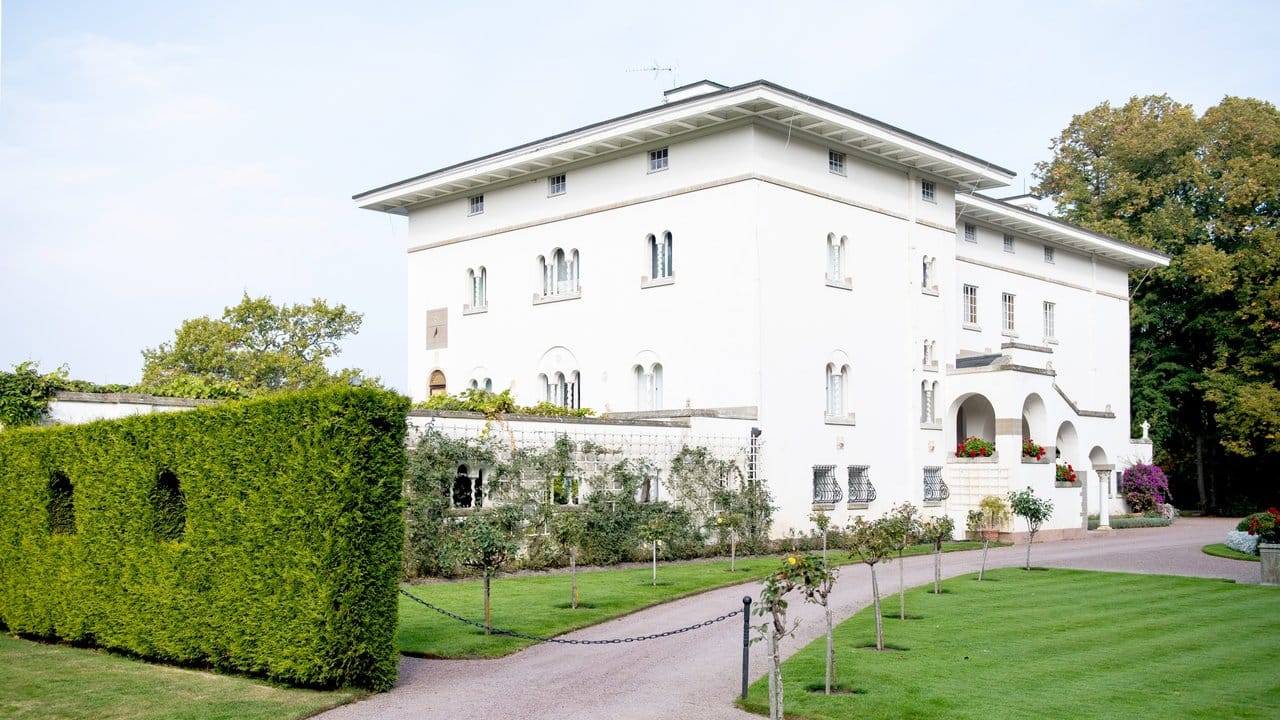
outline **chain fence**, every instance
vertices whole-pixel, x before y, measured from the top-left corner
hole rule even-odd
[[[543,637],[515,631],[493,627],[487,628],[490,633],[534,641],[570,645],[611,645],[631,643],[652,640],[676,635],[716,624],[742,614],[744,610],[740,608],[730,612],[705,621],[673,630],[641,636],[595,640],[581,639],[569,639],[553,637]],[[402,588],[398,591],[413,601],[447,617],[484,630],[485,625],[439,607],[410,593]]]

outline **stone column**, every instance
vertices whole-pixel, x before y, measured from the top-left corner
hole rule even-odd
[[[1111,529],[1109,525],[1109,515],[1110,483],[1112,470],[1108,469],[1097,469],[1096,473],[1099,479],[1099,502],[1100,506],[1099,519],[1099,530],[1109,531]]]

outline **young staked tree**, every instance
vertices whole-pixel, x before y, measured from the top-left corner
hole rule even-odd
[[[571,579],[571,608],[575,610],[578,606],[579,596],[576,578],[576,566],[577,558],[587,541],[588,537],[587,526],[581,514],[577,511],[566,510],[556,513],[551,523],[552,535],[558,543],[566,549],[569,559]]]
[[[920,524],[920,537],[934,547],[934,594],[941,594],[941,549],[944,542],[951,540],[955,525],[953,520],[947,514],[938,517],[925,519]]]
[[[746,518],[733,501],[734,497],[730,495],[726,508],[716,515],[713,528],[719,537],[720,542],[727,545],[730,551],[730,559],[731,563],[730,572],[736,572],[736,548],[740,532],[746,522]]]
[[[671,523],[665,513],[655,513],[639,527],[640,537],[651,546],[652,568],[652,585],[656,587],[656,581],[657,559],[659,544],[668,537],[672,530]]]
[[[1034,541],[1034,537],[1043,523],[1051,517],[1053,509],[1052,501],[1037,497],[1029,485],[1024,491],[1010,492],[1009,497],[1009,505],[1014,515],[1021,517],[1027,522],[1029,534],[1028,539],[1026,561],[1026,569],[1030,570],[1031,547]]]
[[[892,540],[893,548],[898,553],[899,579],[900,621],[905,619],[904,550],[918,540],[919,528],[918,509],[909,502],[905,502],[900,505],[894,507],[886,518],[886,528]]]
[[[828,541],[829,531],[831,524],[831,517],[823,510],[817,510],[810,514],[809,519],[817,527],[822,539],[822,558],[824,567],[828,567]]]
[[[517,510],[503,508],[496,512],[478,514],[465,520],[455,537],[458,544],[463,565],[480,570],[483,575],[485,632],[489,635],[491,627],[491,581],[516,554],[519,547],[517,539],[521,523]]]
[[[894,538],[884,517],[868,523],[859,516],[847,529],[845,540],[851,555],[869,566],[872,580],[873,600],[876,634],[876,650],[884,650],[884,637],[880,597],[876,572],[876,565],[885,559],[894,549]]]
[[[794,632],[798,623],[788,624],[786,618],[788,606],[786,595],[795,590],[802,590],[808,599],[814,597],[809,594],[822,586],[829,587],[834,581],[819,560],[812,556],[791,554],[782,559],[780,567],[766,578],[755,611],[760,616],[767,616],[768,620],[756,629],[766,638],[769,663],[769,695],[771,720],[784,720],[784,695],[782,679],[780,641]],[[828,678],[834,671],[833,666],[828,665]]]
[[[829,695],[838,684],[834,646],[834,627],[832,611],[828,600],[838,576],[838,569],[829,568],[825,556],[820,565],[815,567],[811,562],[804,565],[801,585],[806,601],[820,605],[823,609],[826,626],[825,679],[825,694]]]
[[[974,532],[981,532],[983,539],[983,550],[981,566],[978,580],[983,581],[985,573],[985,569],[991,537],[1007,524],[1011,518],[1010,510],[1004,499],[998,496],[986,496],[980,501],[978,510],[969,511],[969,522],[970,530]]]

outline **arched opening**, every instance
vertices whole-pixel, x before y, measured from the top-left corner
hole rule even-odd
[[[71,535],[76,533],[76,522],[74,502],[74,489],[72,483],[65,473],[56,470],[50,476],[48,487],[48,526],[51,534]]]
[[[1021,435],[1024,442],[1030,440],[1043,446],[1047,441],[1047,410],[1042,398],[1038,394],[1032,393],[1027,396],[1024,401],[1021,415],[1022,421],[1022,428]]]
[[[153,531],[158,540],[178,542],[185,537],[187,511],[185,497],[176,474],[168,470],[160,471],[150,495],[152,511],[152,525]]]
[[[429,377],[428,396],[434,396],[446,394],[446,381],[444,373],[439,370],[433,370]]]
[[[1080,464],[1080,458],[1078,446],[1078,433],[1071,422],[1065,421],[1058,428],[1055,439],[1056,460],[1060,464],[1069,464],[1074,466]]]
[[[471,507],[473,498],[472,481],[468,466],[464,464],[458,466],[453,485],[451,501],[454,507]]]
[[[995,414],[993,406],[987,398],[980,394],[971,394],[957,399],[954,410],[956,438],[957,444],[963,443],[965,439],[972,436],[991,442],[995,442]]]
[[[1113,477],[1113,468],[1108,459],[1106,452],[1099,446],[1095,446],[1089,453],[1090,464],[1094,472],[1101,481],[1103,499],[1116,495],[1115,481]]]

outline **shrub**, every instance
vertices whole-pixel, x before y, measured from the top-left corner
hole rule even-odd
[[[994,454],[995,450],[995,446],[993,442],[974,436],[970,436],[956,446],[955,457],[988,457]]]
[[[1225,544],[1232,549],[1244,553],[1258,555],[1258,536],[1249,534],[1246,530],[1236,530],[1228,532],[1225,540]]]
[[[1250,516],[1248,534],[1257,536],[1260,543],[1280,543],[1280,511],[1273,507],[1262,513],[1256,513]]]
[[[377,690],[389,689],[396,677],[396,589],[403,543],[401,496],[404,468],[404,399],[384,391],[338,388],[233,403],[181,413],[149,415],[77,426],[13,430],[0,436],[0,622],[17,633],[101,646],[164,661],[212,666],[306,686],[352,685]]]
[[[1141,513],[1158,509],[1170,497],[1168,479],[1159,466],[1142,463],[1137,463],[1123,472],[1120,485],[1120,491],[1134,513]]]

